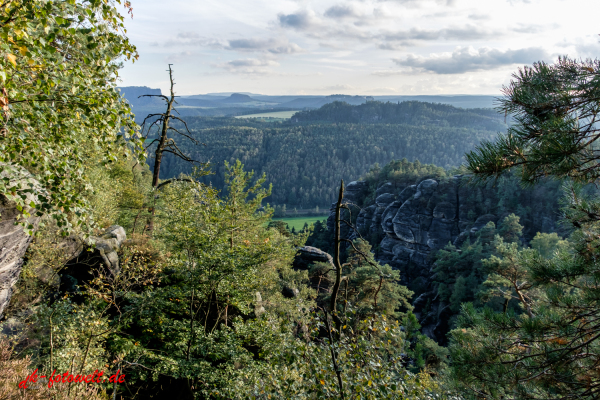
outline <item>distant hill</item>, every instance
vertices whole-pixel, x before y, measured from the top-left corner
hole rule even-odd
[[[266,172],[268,183],[273,183],[273,192],[267,201],[273,204],[287,204],[289,208],[327,207],[335,198],[335,190],[341,178],[348,181],[365,174],[376,162],[383,166],[394,159],[418,160],[422,163],[431,163],[447,168],[459,166],[464,160],[464,153],[472,149],[484,139],[491,140],[501,131],[507,131],[503,116],[491,110],[461,109],[446,105],[418,102],[393,103],[371,102],[354,106],[338,101],[315,110],[296,113],[298,117],[282,122],[263,122],[251,119],[185,117],[194,137],[207,146],[196,146],[186,140],[180,140],[178,146],[192,159],[213,164],[214,174],[202,179],[220,190],[224,187],[224,160],[232,163],[239,158],[249,170],[254,170],[257,177]],[[177,176],[181,173],[191,174],[192,166],[167,154],[163,159],[161,175],[164,179]]]
[[[133,106],[139,106],[144,107],[156,105],[157,106],[164,104],[164,101],[159,98],[153,97],[139,97],[145,95],[161,95],[162,93],[160,89],[153,89],[148,87],[142,86],[132,86],[128,87],[119,87],[117,88],[123,95],[129,103]]]
[[[366,97],[362,96],[336,95],[331,95],[333,96],[319,97],[297,98],[291,101],[280,103],[278,107],[295,108],[303,109],[306,108],[319,108],[327,104],[334,102],[344,102],[353,105],[363,104],[367,101]]]
[[[228,98],[221,100],[220,101],[220,102],[225,103],[247,103],[255,101],[258,101],[245,94],[233,93],[235,94],[231,94]]]
[[[374,100],[385,102],[392,102],[415,101],[433,103],[437,103],[451,105],[455,107],[466,108],[494,108],[496,105],[496,100],[498,96],[484,95],[419,95],[415,96],[374,96]]]
[[[181,116],[188,117],[194,116],[205,117],[226,117],[265,112],[284,110],[313,110],[334,102],[343,102],[353,105],[360,105],[372,100],[395,103],[409,101],[417,101],[444,104],[467,109],[480,108],[490,108],[494,106],[495,96],[477,95],[399,96],[355,96],[339,94],[326,96],[290,95],[273,96],[241,92],[226,92],[194,95],[177,97],[177,109]],[[141,121],[146,115],[163,111],[164,101],[158,98],[138,97],[147,94],[161,94],[161,90],[140,86],[131,86],[118,88],[132,106],[133,111],[136,115],[136,120]]]
[[[501,130],[505,128],[504,117],[491,109],[472,109],[464,110],[448,105],[436,103],[428,103],[413,101],[407,101],[399,103],[372,101],[357,105],[352,105],[345,102],[336,101],[325,105],[318,109],[302,111],[294,114],[292,118],[292,122],[314,122],[353,123],[384,123],[418,125],[450,126],[463,125],[465,121],[477,121],[477,126],[484,127],[489,130]]]

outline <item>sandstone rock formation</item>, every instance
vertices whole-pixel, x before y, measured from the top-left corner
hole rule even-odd
[[[490,221],[498,223],[509,213],[499,206],[501,197],[507,195],[490,186],[478,187],[465,185],[464,176],[455,176],[444,180],[425,179],[414,185],[396,186],[391,182],[381,183],[371,198],[367,183],[358,181],[348,184],[345,200],[353,213],[358,212],[355,225],[362,238],[377,238],[377,242],[371,242],[378,261],[400,271],[403,284],[414,290],[417,283],[427,293],[417,293],[418,298],[414,300],[415,312],[423,327],[423,333],[443,343],[448,327],[444,315],[449,313],[448,305],[436,300],[437,291],[431,286],[432,280],[431,254],[451,243],[458,247],[468,239],[475,240],[477,232]],[[521,221],[525,226],[524,235],[527,242],[538,232],[551,232],[555,230],[557,215],[553,216],[539,204],[548,194],[523,191],[520,200],[522,208],[528,207],[533,218],[528,221]],[[357,233],[342,226],[341,237],[352,239],[358,237]],[[335,209],[334,202],[327,222],[328,230],[333,232]],[[421,309],[429,302],[427,315],[421,315]],[[346,211],[341,215],[348,220],[349,215]],[[366,203],[366,198],[375,199]]]
[[[299,249],[294,260],[293,267],[298,270],[308,270],[310,265],[316,262],[325,262],[331,264],[332,268],[334,267],[333,263],[333,259],[331,255],[317,248],[309,246],[305,246]]]
[[[88,272],[101,268],[112,274],[120,273],[119,260],[117,252],[126,239],[126,233],[123,227],[116,225],[107,228],[103,234],[98,237],[92,236],[85,240],[74,257],[65,264],[65,268],[60,273],[61,277],[60,288],[60,292],[77,292],[77,287],[89,281],[94,276]]]
[[[13,286],[18,280],[23,264],[23,257],[31,241],[33,236],[28,234],[22,225],[16,224],[22,213],[17,208],[15,203],[10,201],[7,197],[0,195],[0,319],[3,313],[10,300]],[[15,169],[20,176],[18,178],[23,184],[38,185],[36,181],[23,169]],[[34,226],[34,232],[39,222],[39,217],[33,216],[28,219],[28,223]],[[28,192],[26,203],[29,203],[34,200],[33,195]],[[27,208],[28,213],[33,214],[33,209]],[[0,179],[6,175],[2,173]],[[14,180],[14,176],[9,177]]]

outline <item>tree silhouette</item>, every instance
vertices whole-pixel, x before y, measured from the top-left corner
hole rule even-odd
[[[199,162],[185,155],[182,150],[178,147],[174,139],[167,136],[170,130],[190,140],[197,145],[201,143],[193,137],[190,132],[186,122],[178,116],[173,115],[173,112],[178,113],[173,104],[178,104],[175,100],[174,84],[172,64],[169,64],[170,92],[170,97],[163,95],[143,95],[138,97],[159,97],[166,101],[167,108],[164,113],[159,113],[149,114],[144,120],[142,124],[142,132],[144,129],[147,121],[153,118],[158,117],[147,127],[146,139],[150,133],[151,129],[155,126],[160,129],[158,137],[145,146],[146,151],[155,143],[158,142],[155,152],[155,161],[153,171],[152,187],[157,188],[159,184],[160,169],[163,153],[171,153],[187,162],[194,163],[199,163]],[[181,122],[185,128],[185,133],[169,124],[172,120]]]

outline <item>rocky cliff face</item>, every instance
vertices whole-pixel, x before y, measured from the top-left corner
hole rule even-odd
[[[33,236],[28,235],[21,225],[15,225],[16,219],[21,213],[15,208],[15,204],[11,202],[5,197],[0,195],[0,318],[9,302],[12,294],[12,289],[19,277],[23,263],[23,257]],[[29,221],[37,227],[38,217],[32,217]]]
[[[0,195],[0,318],[9,302],[12,294],[12,289],[17,281],[22,269],[23,261],[23,257],[32,238],[24,229],[24,227],[16,224],[22,213],[17,209],[16,204],[12,202],[4,196]],[[28,185],[39,189],[39,184],[25,169],[14,167],[0,174],[0,178],[7,177],[12,180],[18,180],[23,185]],[[33,226],[33,232],[37,229],[39,217],[33,216],[28,219],[28,223]],[[29,203],[34,200],[33,194],[29,193],[25,203]],[[26,209],[27,213],[34,214],[34,210],[30,209]]]
[[[376,190],[374,203],[364,204],[369,192],[367,182],[356,181],[348,184],[345,198],[353,213],[358,213],[355,226],[362,237],[369,240],[375,251],[376,259],[383,264],[388,264],[401,272],[402,282],[417,293],[414,302],[416,316],[420,317],[425,334],[443,343],[447,329],[442,313],[446,305],[435,303],[437,291],[431,287],[432,276],[431,254],[451,243],[459,247],[468,239],[475,240],[475,234],[490,221],[496,223],[515,210],[520,210],[523,216],[521,222],[524,226],[524,240],[528,241],[538,232],[556,232],[557,204],[547,204],[548,188],[525,190],[513,185],[477,187],[466,185],[466,178],[461,175],[442,180],[426,179],[412,185],[398,186],[390,182],[382,182]],[[333,232],[335,203],[333,204],[328,221],[328,230]],[[353,239],[359,235],[345,227],[341,233],[343,237]],[[421,310],[428,300],[431,305],[427,315],[421,315]],[[435,314],[437,318],[430,318],[429,313]]]

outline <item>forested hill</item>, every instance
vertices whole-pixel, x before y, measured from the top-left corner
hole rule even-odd
[[[490,130],[504,130],[504,116],[499,114],[494,109],[463,109],[444,104],[440,104],[411,101],[394,103],[389,102],[370,101],[359,105],[353,105],[343,102],[335,102],[327,104],[318,109],[298,112],[291,119],[296,122],[327,122],[350,123],[387,123],[417,125],[432,125],[454,127],[460,126],[469,127],[473,126],[484,127]]]
[[[307,208],[328,206],[334,199],[336,186],[341,179],[348,180],[366,174],[375,163],[383,165],[394,159],[418,160],[422,163],[431,163],[445,168],[458,167],[463,161],[463,155],[482,140],[494,138],[498,132],[507,130],[502,119],[492,111],[475,111],[427,103],[410,102],[397,104],[374,102],[366,105],[352,106],[341,103],[327,105],[316,111],[299,115],[327,115],[331,109],[357,110],[358,115],[365,115],[369,107],[379,107],[391,117],[375,122],[349,122],[313,121],[264,122],[242,119],[186,117],[192,135],[207,146],[196,146],[188,142],[179,142],[179,147],[194,160],[214,163],[215,174],[203,179],[220,189],[224,182],[224,161],[233,162],[238,159],[259,174],[266,173],[268,182],[273,184],[273,195],[266,200],[273,204],[287,204],[288,207]],[[161,177],[164,179],[191,172],[192,166],[168,154],[161,165]],[[398,115],[397,122],[388,122],[395,111]]]

